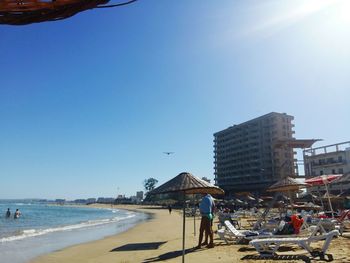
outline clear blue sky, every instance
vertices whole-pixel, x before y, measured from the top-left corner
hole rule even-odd
[[[213,133],[272,111],[284,112],[295,116],[295,135],[299,138],[321,138],[325,140],[315,146],[349,140],[350,120],[350,17],[350,4],[347,0],[264,1],[140,0],[134,4],[120,8],[94,10],[81,13],[67,20],[23,26],[0,26],[0,122],[0,173],[1,185],[0,198],[82,198],[104,196],[131,195],[142,188],[144,178],[154,177],[162,183],[184,171],[213,179]],[[162,151],[174,151],[175,155],[165,156]]]

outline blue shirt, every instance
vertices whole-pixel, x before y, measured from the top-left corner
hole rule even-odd
[[[201,202],[199,206],[200,212],[203,215],[207,215],[212,213],[212,207],[214,204],[214,202],[211,196],[209,194],[204,197],[203,197]]]

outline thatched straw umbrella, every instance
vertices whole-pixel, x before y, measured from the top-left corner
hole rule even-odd
[[[112,2],[112,0],[0,0],[0,24],[19,25],[50,21],[56,21],[70,17],[80,12],[96,8],[104,8],[122,6],[138,1],[136,0],[129,0]]]
[[[269,192],[288,192],[289,197],[292,209],[293,209],[293,203],[291,193],[292,192],[298,191],[300,188],[307,187],[307,184],[300,182],[299,182],[295,179],[290,177],[286,177],[286,178],[280,180],[274,184],[270,186],[267,190]]]
[[[185,263],[185,206],[186,208],[185,202],[185,198],[186,194],[209,194],[220,195],[224,194],[224,190],[205,181],[187,172],[183,172],[178,175],[150,192],[153,195],[169,193],[180,192],[183,194],[183,235],[182,250],[183,248],[182,257],[182,262]]]

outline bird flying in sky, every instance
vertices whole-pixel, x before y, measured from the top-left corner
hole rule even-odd
[[[163,152],[163,153],[168,155],[173,154],[175,153],[173,152]]]

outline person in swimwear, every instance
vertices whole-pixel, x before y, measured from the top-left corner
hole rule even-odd
[[[6,213],[6,218],[9,218],[11,215],[10,209],[9,207]]]
[[[199,206],[200,212],[202,217],[201,218],[199,240],[197,248],[201,248],[203,236],[204,232],[208,235],[210,240],[208,244],[207,243],[207,248],[212,248],[214,247],[213,238],[212,222],[213,216],[213,209],[215,205],[212,197],[210,194],[206,194],[202,199],[202,200]]]
[[[17,210],[16,208],[16,211],[14,215],[14,219],[18,219],[20,217],[21,213],[18,208]]]

